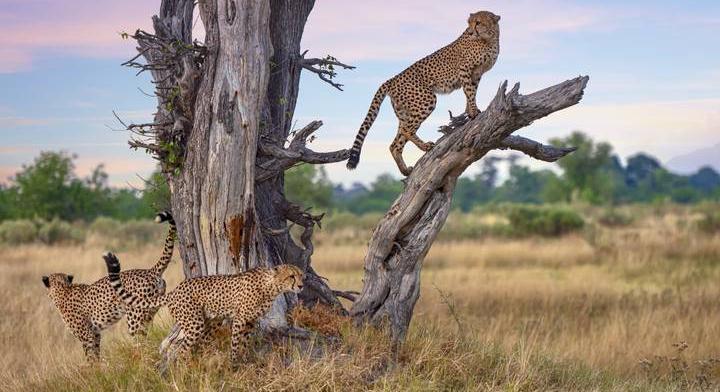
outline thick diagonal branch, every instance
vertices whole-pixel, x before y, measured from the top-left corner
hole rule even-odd
[[[579,102],[589,77],[579,77],[528,95],[520,95],[518,83],[507,93],[507,82],[502,83],[495,97],[484,112],[441,138],[434,147],[417,162],[411,174],[407,179],[405,188],[374,230],[365,260],[364,289],[351,308],[351,314],[357,322],[369,321],[376,323],[388,320],[393,338],[397,343],[404,339],[414,306],[419,296],[420,272],[422,261],[443,225],[448,215],[457,178],[470,165],[494,149],[513,148],[539,159],[552,161],[572,151],[546,146],[523,137],[511,137],[512,133],[538,119]]]

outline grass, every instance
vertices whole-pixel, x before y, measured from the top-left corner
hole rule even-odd
[[[340,333],[339,343],[264,341],[256,339],[246,362],[236,373],[229,369],[227,342],[175,367],[168,378],[159,377],[155,369],[158,344],[173,321],[163,309],[156,319],[150,336],[131,340],[122,321],[104,335],[101,365],[85,365],[79,344],[70,336],[46,296],[39,276],[59,270],[74,274],[77,282],[91,282],[104,274],[100,256],[107,245],[98,239],[79,245],[50,247],[37,244],[0,248],[0,334],[4,349],[0,361],[0,390],[299,390],[488,390],[509,391],[544,390],[716,390],[720,385],[720,286],[720,235],[699,231],[694,223],[698,218],[692,210],[675,207],[668,211],[622,211],[633,218],[621,225],[587,224],[583,232],[559,238],[483,238],[436,242],[424,263],[421,292],[406,344],[395,354],[383,334],[370,328],[357,329],[339,319],[329,323],[327,314],[300,310],[293,317],[299,324]],[[316,270],[339,289],[361,289],[363,243],[339,240],[348,233],[321,231],[313,262]],[[151,265],[162,249],[160,243],[128,248],[119,254],[127,268]],[[182,279],[179,266],[173,263],[166,274],[171,288]],[[583,213],[593,223],[591,211]]]

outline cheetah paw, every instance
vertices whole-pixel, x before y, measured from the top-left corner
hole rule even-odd
[[[428,152],[429,151],[435,146],[435,143],[433,142],[427,142],[423,144],[421,148],[424,152]]]

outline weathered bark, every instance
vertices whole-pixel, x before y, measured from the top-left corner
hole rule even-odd
[[[436,146],[418,161],[406,182],[405,188],[376,227],[370,240],[365,261],[364,289],[351,308],[351,314],[357,322],[369,321],[375,323],[389,322],[392,338],[397,343],[404,339],[420,290],[420,273],[422,262],[448,215],[457,178],[471,164],[493,149],[516,149],[540,160],[555,161],[574,149],[560,149],[540,144],[529,139],[510,135],[515,131],[551,113],[575,104],[581,99],[588,77],[579,77],[528,95],[520,95],[518,83],[506,95],[506,82],[502,84],[488,108],[474,119],[448,133],[437,142]]]
[[[306,60],[300,53],[300,43],[307,18],[314,5],[314,0],[215,0],[198,2],[198,7],[205,29],[205,42],[201,44],[192,40],[193,0],[162,0],[159,15],[153,18],[154,35],[139,30],[133,36],[139,43],[138,54],[146,59],[145,65],[130,59],[126,65],[152,72],[158,98],[158,110],[153,123],[127,126],[139,137],[130,141],[132,147],[146,149],[160,160],[171,188],[171,204],[178,226],[179,248],[186,277],[232,273],[254,267],[293,263],[307,270],[310,282],[299,296],[304,299],[340,305],[332,290],[314,272],[309,263],[313,250],[311,234],[322,215],[312,215],[284,199],[284,170],[299,162],[316,163],[336,162],[347,158],[347,150],[319,154],[306,147],[307,138],[321,126],[322,122],[314,122],[297,133],[286,149],[285,143],[289,135],[299,89],[300,73]],[[297,299],[294,295],[280,297],[261,324],[264,329],[282,329],[288,327],[284,316],[287,308]],[[306,228],[299,245],[295,244],[288,230],[287,220]]]

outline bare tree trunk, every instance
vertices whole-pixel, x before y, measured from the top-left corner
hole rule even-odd
[[[153,123],[127,126],[136,136],[129,145],[149,151],[160,161],[171,188],[171,204],[178,226],[181,257],[186,277],[233,273],[258,266],[272,266],[282,263],[293,263],[308,271],[308,281],[299,298],[308,301],[317,301],[342,306],[323,280],[316,276],[309,262],[313,251],[311,236],[322,215],[313,215],[286,200],[284,194],[284,171],[300,162],[315,163],[337,162],[348,158],[347,150],[318,154],[306,147],[308,137],[320,127],[321,122],[313,122],[297,133],[286,148],[299,90],[301,69],[315,70],[306,62],[321,66],[328,63],[351,68],[335,61],[304,58],[300,51],[300,43],[307,18],[314,5],[314,0],[212,0],[197,3],[206,33],[204,44],[192,40],[193,0],[162,0],[159,15],[153,18],[154,34],[138,30],[133,36],[139,43],[139,55],[125,64],[152,73],[158,98],[158,109]],[[286,329],[285,311],[297,299],[294,295],[279,298],[261,325],[266,329]],[[288,219],[304,228],[300,246],[295,244],[288,230]],[[323,69],[318,74],[333,77]],[[142,55],[147,63],[136,61]]]
[[[554,161],[574,150],[545,146],[528,139],[511,135],[514,131],[530,124],[535,120],[579,102],[589,77],[579,77],[526,96],[518,94],[518,84],[506,95],[506,82],[501,85],[495,97],[487,109],[473,120],[442,137],[433,149],[420,158],[407,180],[405,188],[376,227],[371,238],[365,260],[364,289],[351,308],[351,314],[358,322],[369,321],[376,323],[388,322],[394,342],[403,341],[419,294],[422,262],[448,215],[457,178],[471,164],[493,149],[515,149],[541,160]]]

